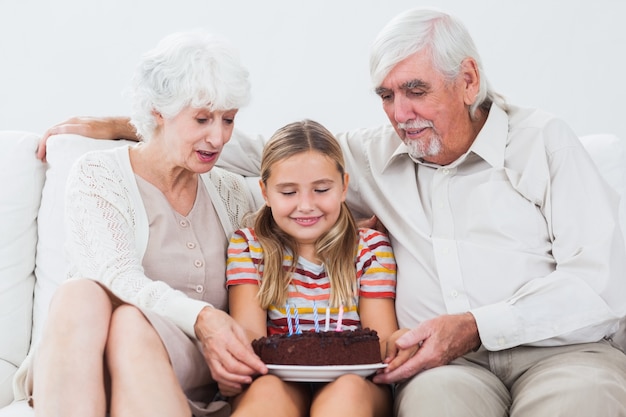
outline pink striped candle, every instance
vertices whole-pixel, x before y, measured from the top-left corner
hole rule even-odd
[[[343,305],[341,304],[340,303],[338,315],[337,322],[336,330],[334,331],[340,332],[342,331],[342,327],[343,309]]]

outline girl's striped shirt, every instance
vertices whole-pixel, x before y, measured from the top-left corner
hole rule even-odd
[[[290,284],[287,304],[282,306],[271,306],[268,310],[268,335],[288,332],[287,315],[291,317],[292,325],[295,326],[295,316],[297,310],[301,331],[314,330],[316,319],[321,331],[326,327],[326,312],[328,308],[330,293],[330,283],[323,265],[317,265],[299,256],[298,263]],[[357,279],[358,296],[372,298],[395,298],[396,278],[396,263],[390,243],[386,235],[372,229],[360,228],[359,233],[359,241],[355,264]],[[244,228],[235,232],[229,241],[227,265],[227,286],[246,284],[260,285],[263,274],[263,251],[252,228]],[[357,298],[351,307],[344,307],[342,322],[342,330],[352,330],[360,327]],[[337,324],[338,308],[330,308],[329,329],[335,330]],[[291,253],[286,253],[283,265],[288,268],[293,260]]]

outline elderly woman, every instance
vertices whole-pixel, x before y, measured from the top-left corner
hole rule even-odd
[[[237,392],[257,374],[268,372],[264,364],[255,356],[241,328],[228,316],[225,271],[227,237],[239,226],[243,215],[252,210],[252,200],[242,178],[214,167],[225,143],[230,139],[238,109],[249,101],[248,73],[227,43],[203,32],[172,34],[142,58],[134,79],[132,124],[143,141],[135,146],[86,154],[74,165],[67,184],[67,250],[71,277],[57,291],[51,304],[48,322],[28,373],[26,395],[30,395],[36,414],[74,416],[134,415],[139,416],[229,415],[229,406],[219,398],[218,386],[225,395]]]

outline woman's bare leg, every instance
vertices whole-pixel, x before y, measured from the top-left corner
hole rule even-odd
[[[130,416],[171,417],[192,416],[187,399],[180,386],[171,364],[166,350],[156,331],[140,310],[130,305],[122,305],[114,311],[111,323],[109,340],[106,349],[106,357],[111,377],[111,417]]]
[[[270,416],[275,417],[303,417],[308,416],[310,404],[310,387],[306,384],[285,382],[273,375],[264,375],[254,380],[252,384],[241,394],[235,398],[232,402],[233,411],[230,417],[253,417],[257,416],[262,417]]]
[[[392,415],[392,399],[390,387],[376,384],[355,374],[347,374],[326,385],[315,393],[311,407],[310,417],[319,417],[336,415],[340,416],[345,415],[366,417],[387,417]]]
[[[87,417],[94,416],[103,417],[106,412],[106,398],[104,382],[103,357],[113,305],[106,291],[96,282],[88,280],[70,280],[62,284],[55,293],[51,302],[48,318],[34,360],[33,376],[34,380],[34,399],[35,415],[70,417],[74,416]]]

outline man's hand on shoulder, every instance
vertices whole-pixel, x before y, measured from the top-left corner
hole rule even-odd
[[[423,322],[415,328],[407,331],[395,341],[396,351],[391,353],[387,369],[375,376],[374,383],[391,383],[405,380],[425,370],[448,364],[453,360],[467,353],[477,349],[481,343],[476,322],[471,312],[457,315],[445,315]]]
[[[72,117],[49,128],[43,135],[39,142],[36,157],[45,162],[46,156],[47,141],[51,136],[61,134],[74,134],[97,139],[125,139],[138,141],[135,130],[127,117]]]

